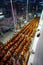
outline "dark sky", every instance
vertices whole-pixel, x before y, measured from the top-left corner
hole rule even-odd
[[[28,0],[30,3],[37,3],[43,1],[43,0]],[[10,0],[0,0],[0,4],[3,3],[3,4],[7,4]],[[27,0],[12,0],[12,1],[16,1],[27,2]]]
[[[43,0],[30,0],[28,1],[34,2],[39,1],[43,1]],[[21,2],[26,1],[28,0],[26,0],[15,0],[18,1],[23,1]]]
[[[34,2],[39,1],[43,1],[43,0],[28,0],[29,1]],[[27,0],[14,0],[12,1],[17,1],[26,2]],[[9,0],[0,0],[1,1],[11,1]]]

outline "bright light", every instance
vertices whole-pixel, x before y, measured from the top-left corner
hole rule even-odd
[[[0,12],[0,15],[4,13]]]
[[[0,15],[0,19],[4,18],[4,15],[2,15],[1,17]]]

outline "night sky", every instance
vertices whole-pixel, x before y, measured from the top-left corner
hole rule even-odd
[[[43,0],[28,0],[29,1],[31,2],[42,1],[43,1]],[[18,0],[14,0],[17,1],[26,2],[27,0]]]
[[[4,5],[2,4],[6,5],[11,1],[9,0],[0,0],[0,5]],[[43,2],[43,0],[28,0],[29,3],[38,3]],[[27,2],[27,0],[11,0],[17,2],[18,1],[23,2]]]
[[[43,1],[43,0],[29,0],[28,1],[32,2]],[[27,0],[12,0],[13,1],[17,1],[26,2]],[[3,2],[9,1],[11,0],[1,0],[0,1],[5,1]]]

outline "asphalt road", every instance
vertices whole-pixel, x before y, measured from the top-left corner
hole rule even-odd
[[[43,65],[43,25],[40,33],[40,37],[36,48],[35,56],[34,60],[33,65]]]

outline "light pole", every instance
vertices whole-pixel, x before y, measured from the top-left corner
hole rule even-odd
[[[14,25],[15,27],[15,21],[16,23],[15,19],[16,19],[14,15],[13,4],[12,5],[12,0],[10,0],[11,6],[12,14]]]
[[[28,21],[28,0],[27,0],[27,4],[26,13],[26,21]]]

